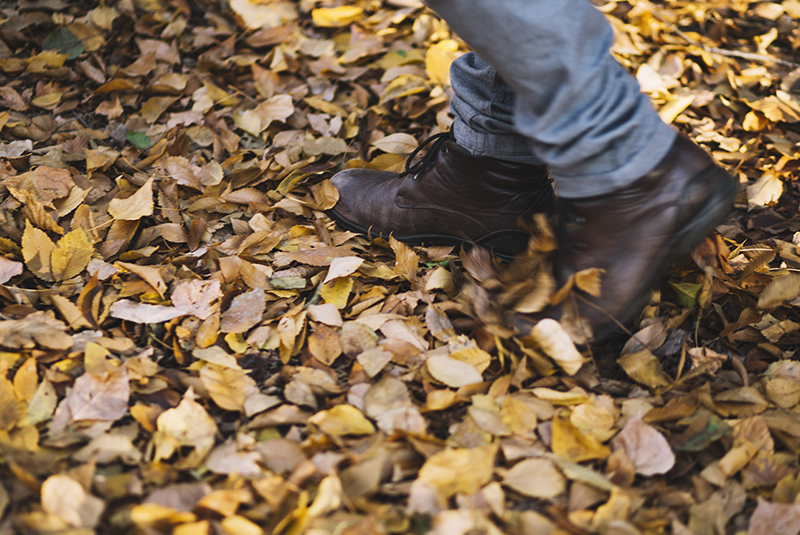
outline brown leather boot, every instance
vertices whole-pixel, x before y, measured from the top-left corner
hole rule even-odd
[[[475,244],[487,248],[499,257],[509,259],[526,249],[530,234],[518,228],[518,221],[535,213],[554,211],[555,198],[546,166],[516,164],[485,157],[473,156],[451,139],[447,132],[430,137],[408,159],[405,172],[399,173],[365,169],[350,169],[339,172],[331,179],[341,195],[339,201],[329,213],[343,228],[376,237],[388,238],[390,234],[397,240],[412,244],[467,245]],[[418,150],[431,143],[431,148],[419,163],[410,165]]]
[[[555,275],[559,285],[563,285],[571,275],[581,270],[593,267],[606,270],[601,279],[601,295],[598,299],[577,290],[575,302],[579,315],[591,329],[594,341],[599,341],[640,312],[651,287],[675,261],[687,254],[731,212],[733,200],[738,190],[738,181],[716,165],[708,154],[686,137],[678,136],[671,150],[653,170],[626,188],[603,196],[578,199],[559,199],[559,250],[555,262]],[[542,315],[516,314],[511,321],[524,336],[528,334]],[[550,310],[543,313],[558,320],[559,311]]]

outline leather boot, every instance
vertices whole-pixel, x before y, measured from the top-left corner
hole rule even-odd
[[[412,244],[463,245],[478,245],[488,249],[501,258],[509,259],[526,249],[530,233],[519,229],[517,221],[538,212],[554,211],[555,198],[546,166],[514,164],[487,157],[474,157],[455,142],[447,132],[429,138],[408,159],[405,172],[399,173],[365,169],[350,169],[339,172],[331,180],[340,192],[340,200],[329,213],[342,228],[386,239],[391,235],[397,240]],[[420,163],[410,165],[416,153],[428,143],[432,146]]]
[[[554,265],[556,278],[560,288],[575,272],[592,267],[606,270],[601,277],[601,296],[596,298],[578,290],[572,302],[580,317],[590,329],[596,343],[640,313],[651,288],[676,260],[687,254],[729,214],[738,189],[738,181],[716,165],[708,154],[686,137],[678,136],[670,151],[654,169],[626,188],[599,197],[559,200],[559,248]],[[515,314],[511,321],[523,335],[527,335],[542,315]],[[546,310],[543,315],[558,318],[560,311]],[[561,313],[568,308],[566,302],[561,308]]]

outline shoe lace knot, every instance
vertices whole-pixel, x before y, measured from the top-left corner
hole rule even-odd
[[[443,132],[429,137],[418,146],[408,157],[405,164],[405,171],[399,175],[402,176],[412,175],[412,179],[416,180],[420,174],[434,164],[437,156],[440,151],[446,153],[447,148],[443,145],[450,137],[450,132]],[[412,163],[421,150],[430,144],[430,148],[426,153],[417,163]]]

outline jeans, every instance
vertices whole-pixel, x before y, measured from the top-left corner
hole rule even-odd
[[[609,53],[614,33],[603,15],[587,0],[427,0],[429,5],[477,52],[463,55],[451,64],[451,80],[455,95],[451,105],[455,118],[453,129],[456,141],[472,153],[520,163],[546,163],[549,167],[562,198],[580,198],[606,194],[627,186],[654,168],[671,148],[676,132],[662,121],[646,96],[639,91],[638,83]]]

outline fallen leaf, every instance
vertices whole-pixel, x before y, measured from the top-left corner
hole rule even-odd
[[[154,207],[153,194],[153,185],[154,177],[152,177],[132,195],[123,199],[116,197],[110,201],[108,208],[108,212],[114,219],[119,220],[135,221],[153,214]]]
[[[371,145],[387,153],[394,154],[408,154],[418,147],[417,139],[408,134],[402,133],[395,133],[372,142]]]
[[[448,448],[431,456],[420,469],[418,481],[432,487],[445,499],[457,493],[471,494],[490,481],[495,458],[497,451],[497,445],[494,444],[466,449],[458,449]]]
[[[101,377],[87,372],[76,379],[74,386],[67,397],[58,405],[51,426],[51,433],[57,434],[66,430],[71,423],[84,420],[113,422],[124,416],[127,412],[130,395],[129,377],[125,368],[119,368]]]
[[[458,388],[468,385],[480,382],[483,380],[481,373],[473,366],[465,362],[454,359],[447,355],[438,355],[427,358],[426,365],[428,371],[434,379],[451,387]]]
[[[221,315],[220,331],[226,333],[242,333],[247,331],[261,321],[266,305],[266,297],[263,290],[259,289],[253,289],[234,298],[229,308]]]
[[[578,352],[569,335],[557,321],[547,318],[538,322],[531,331],[531,337],[543,352],[570,375],[576,374],[583,364],[585,360],[582,355]]]
[[[653,427],[643,421],[641,415],[630,418],[619,434],[613,439],[612,444],[617,448],[624,449],[627,456],[632,462],[637,473],[647,476],[666,473],[675,465],[675,457],[665,437]]]
[[[564,477],[549,459],[526,459],[516,464],[506,472],[503,483],[514,490],[530,497],[544,499],[554,498],[566,490],[566,481]]]
[[[775,534],[796,535],[800,532],[800,507],[794,504],[771,503],[762,498],[758,498],[758,503],[750,519],[750,523],[748,535],[771,535]]]
[[[360,19],[364,10],[360,7],[354,6],[340,6],[331,8],[319,8],[312,10],[312,18],[315,25],[322,27],[337,27],[346,26]]]
[[[320,411],[308,419],[308,422],[318,427],[322,432],[336,436],[355,435],[369,435],[375,431],[374,426],[363,415],[359,410],[350,405],[343,404],[337,405],[328,410]]]
[[[68,233],[57,242],[51,253],[51,267],[53,278],[57,281],[61,281],[70,279],[78,275],[86,268],[94,253],[94,249],[92,241],[87,233],[82,228],[78,228]]]
[[[42,507],[45,511],[60,518],[70,526],[78,528],[82,527],[92,528],[98,523],[106,504],[100,499],[87,493],[77,481],[63,474],[51,475],[42,485],[41,490]]]

